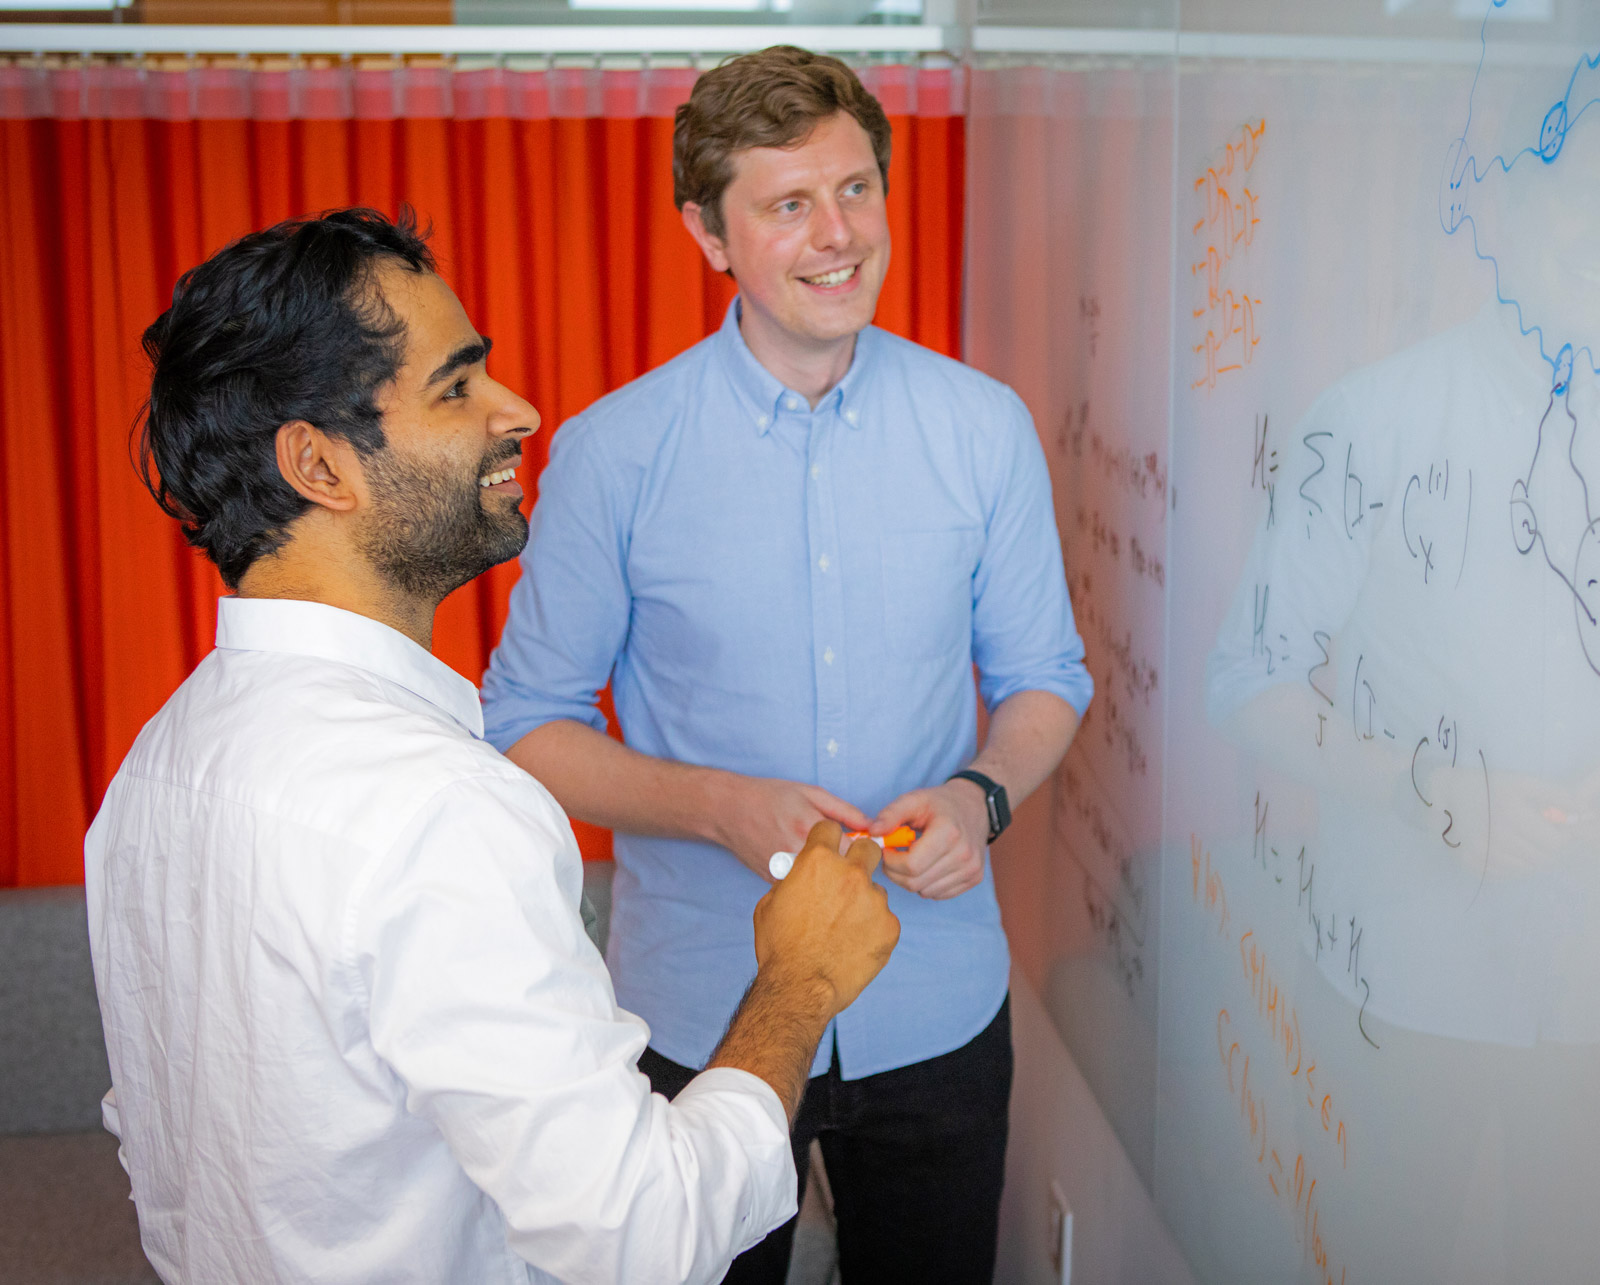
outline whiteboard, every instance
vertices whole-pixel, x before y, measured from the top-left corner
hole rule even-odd
[[[996,872],[1013,947],[1200,1279],[1213,1282],[1593,1281],[1588,1210],[1600,1176],[1600,358],[1600,43],[1535,42],[1489,6],[1474,41],[1387,53],[1351,40],[1260,42],[1236,58],[1221,37],[1162,57],[1062,56],[1041,67],[980,67],[972,82],[967,339],[968,359],[1017,387],[1034,412],[1052,471],[1067,571],[1098,692],[1079,739]]]
[[[975,73],[971,82],[966,359],[1012,384],[1032,409],[1050,465],[1068,578],[1097,693],[1066,762],[1022,815],[995,865],[1014,957],[1032,979],[1146,1182],[1155,1156],[1156,982],[1161,809],[1168,412],[1167,361],[1173,79],[1170,65],[1133,65],[1083,74],[1035,68]]]

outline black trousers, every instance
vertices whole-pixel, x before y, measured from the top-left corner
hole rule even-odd
[[[829,1072],[810,1079],[791,1136],[801,1194],[806,1187],[811,1139],[819,1140],[835,1207],[841,1280],[847,1285],[990,1285],[994,1270],[1013,1066],[1008,997],[989,1026],[966,1046],[923,1062],[855,1080],[842,1080],[836,1048]],[[797,1221],[793,1218],[736,1259],[725,1280],[732,1285],[784,1285]],[[638,1063],[656,1091],[672,1099],[698,1073],[647,1048]]]

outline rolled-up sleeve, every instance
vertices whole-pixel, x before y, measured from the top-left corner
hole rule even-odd
[[[989,458],[985,545],[974,578],[973,651],[985,704],[992,709],[1014,693],[1026,690],[1048,691],[1071,704],[1081,717],[1093,694],[1093,682],[1086,666],[1084,646],[1076,628],[1068,593],[1046,462],[1027,408],[1011,390],[1002,388],[994,428],[997,440]]]
[[[626,574],[626,531],[618,516],[619,499],[615,482],[608,474],[595,426],[579,417],[556,434],[531,518],[529,541],[520,559],[521,575],[510,596],[507,621],[482,683],[486,740],[503,752],[537,727],[559,719],[575,720],[605,731],[605,717],[598,705],[598,691],[605,685],[627,634],[630,600]]]
[[[730,1068],[703,1073],[672,1103],[653,1093],[635,1063],[649,1036],[643,1021],[618,1009],[604,965],[585,934],[578,914],[579,858],[566,821],[536,783],[486,778],[455,784],[426,803],[395,849],[375,861],[369,889],[353,919],[350,959],[369,995],[372,1046],[404,1085],[407,1110],[434,1125],[466,1174],[502,1211],[510,1245],[525,1261],[565,1282],[712,1282],[721,1278],[732,1258],[796,1212],[796,1183],[784,1110],[774,1091],[757,1077]]]

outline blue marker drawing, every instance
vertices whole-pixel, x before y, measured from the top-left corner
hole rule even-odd
[[[1439,193],[1439,218],[1447,236],[1468,228],[1474,256],[1492,267],[1497,301],[1513,311],[1521,336],[1532,339],[1550,370],[1550,397],[1535,434],[1533,453],[1525,473],[1513,482],[1510,507],[1515,547],[1525,557],[1535,551],[1572,596],[1579,638],[1590,666],[1600,675],[1600,527],[1587,478],[1579,464],[1582,424],[1570,401],[1575,370],[1600,378],[1595,344],[1588,335],[1576,332],[1576,317],[1600,321],[1600,307],[1580,305],[1565,317],[1545,315],[1505,278],[1500,256],[1485,244],[1473,206],[1489,179],[1508,178],[1520,168],[1529,184],[1544,170],[1561,166],[1565,183],[1600,185],[1595,165],[1573,159],[1567,148],[1568,138],[1586,115],[1595,114],[1587,130],[1600,132],[1600,51],[1577,58],[1562,93],[1544,113],[1535,136],[1519,149],[1480,157],[1473,149],[1473,127],[1488,48],[1488,20],[1507,0],[1492,0],[1480,29],[1481,50],[1460,135],[1448,148]],[[1539,521],[1540,498],[1563,488],[1581,498],[1582,532],[1547,533]],[[1581,223],[1576,243],[1600,244],[1600,209],[1591,200],[1576,205]],[[1574,505],[1554,506],[1571,514]]]
[[[1522,302],[1505,293],[1499,258],[1481,245],[1478,224],[1468,206],[1473,190],[1495,174],[1510,175],[1514,168],[1534,157],[1547,166],[1559,159],[1568,135],[1586,113],[1600,108],[1600,76],[1580,87],[1584,73],[1600,73],[1600,52],[1578,57],[1562,95],[1546,112],[1535,140],[1508,157],[1500,152],[1482,160],[1470,148],[1476,96],[1488,50],[1487,33],[1489,18],[1494,9],[1503,8],[1507,0],[1493,0],[1480,28],[1480,57],[1468,101],[1467,116],[1460,135],[1448,149],[1440,194],[1440,221],[1446,233],[1453,235],[1464,226],[1470,229],[1474,256],[1490,265],[1494,273],[1497,300],[1515,311],[1522,335],[1536,337],[1541,355],[1558,379],[1562,349],[1572,347],[1568,363],[1581,357],[1592,371],[1600,375],[1600,363],[1591,345],[1547,334],[1545,324],[1526,318]]]

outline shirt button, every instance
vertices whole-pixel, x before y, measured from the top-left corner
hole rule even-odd
[[[823,652],[823,659],[826,664],[831,665],[836,657],[830,646]]]
[[[818,560],[818,566],[824,573],[830,568],[830,561],[827,555],[823,553]]]
[[[758,417],[757,422],[758,428],[766,429],[770,421],[770,417],[765,414]]]
[[[836,756],[839,748],[838,743],[835,739],[830,739],[825,747],[830,757]]]
[[[811,466],[810,475],[813,480],[820,478],[820,465],[814,465]]]
[[[787,408],[794,411],[798,411],[801,407],[801,402],[799,398],[790,396],[786,402]]]
[[[847,421],[853,425],[858,423],[859,413],[854,409],[850,409],[845,412],[845,417]]]

